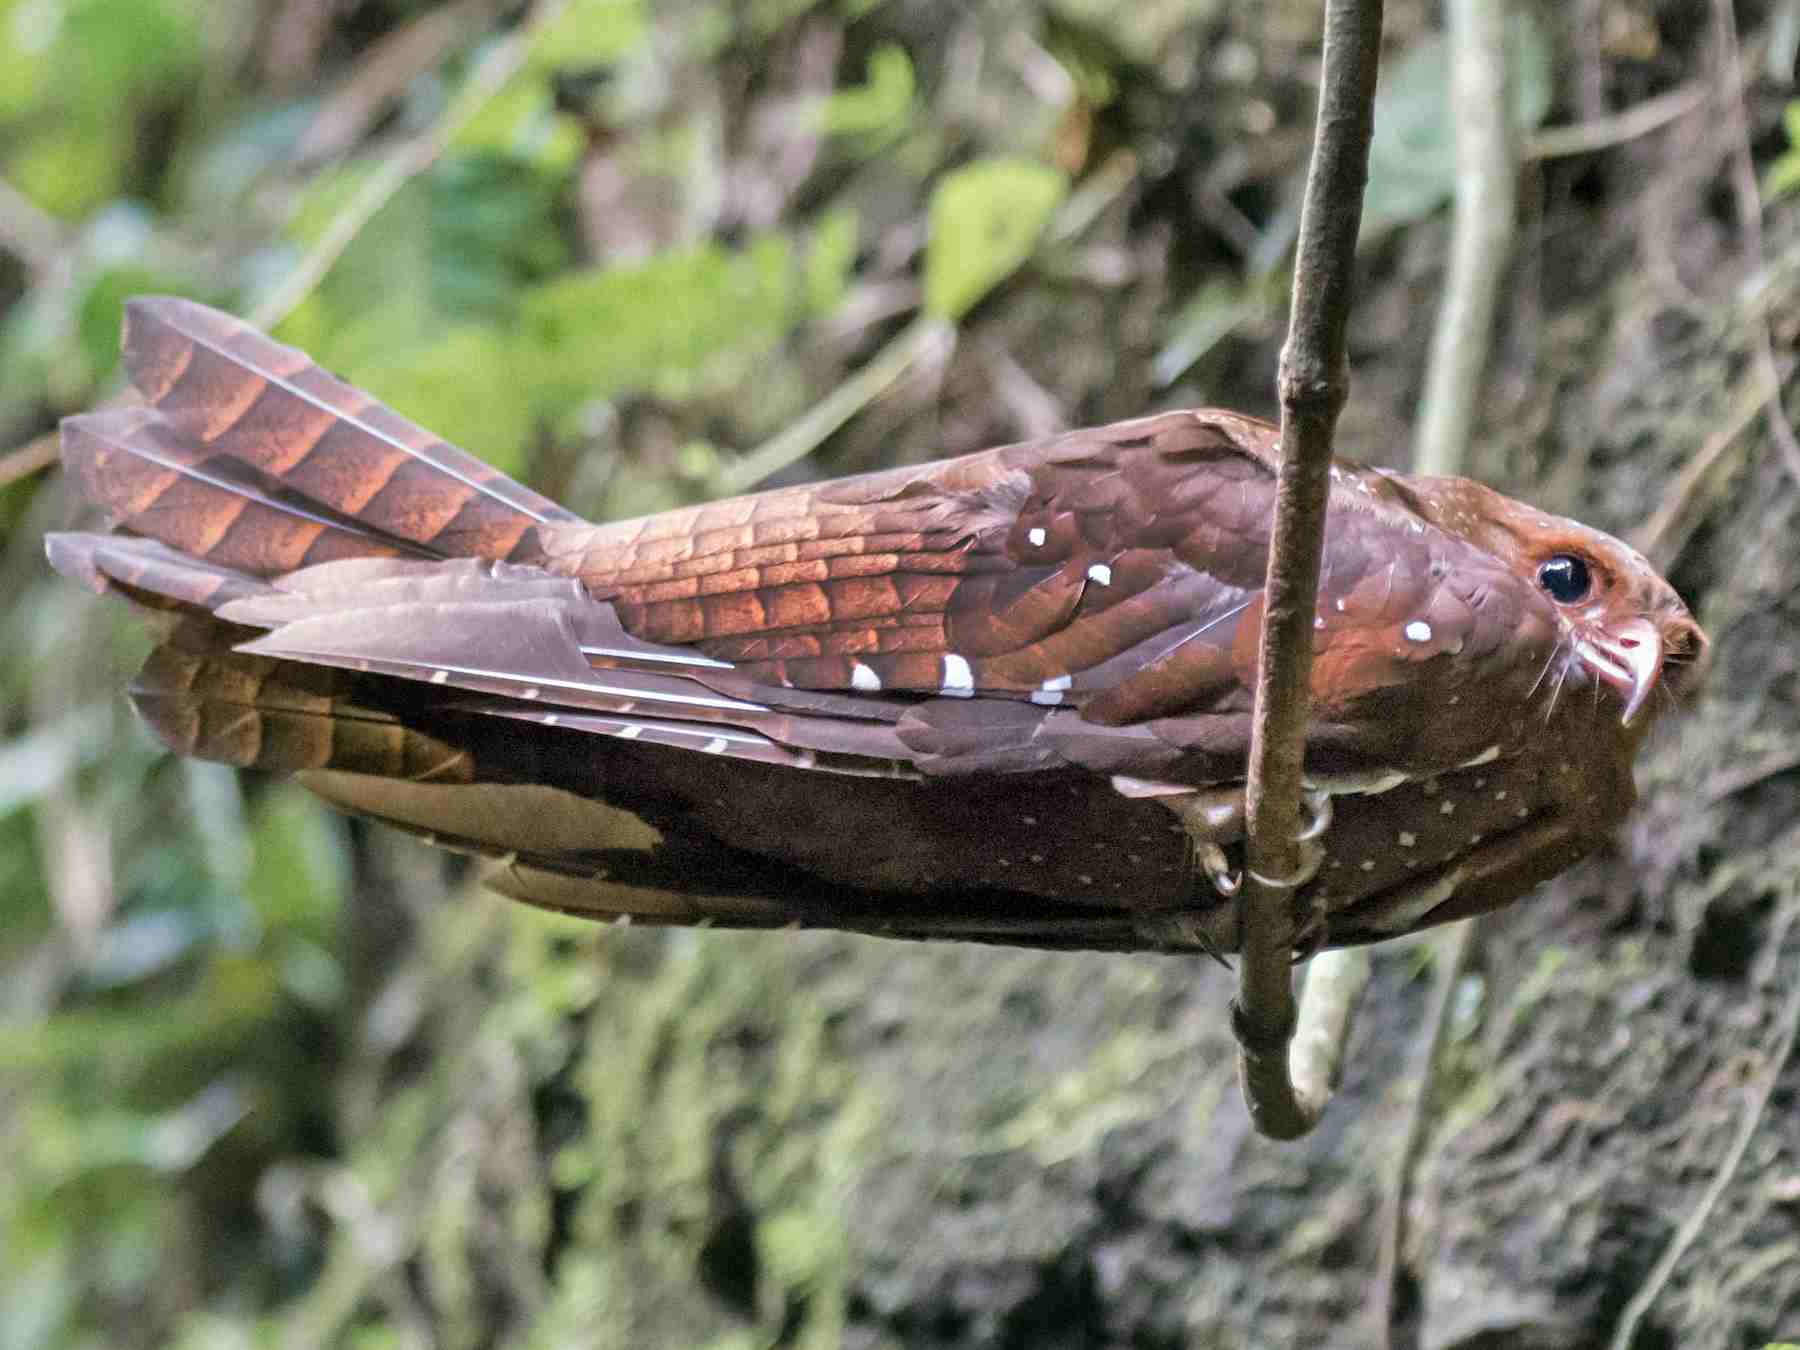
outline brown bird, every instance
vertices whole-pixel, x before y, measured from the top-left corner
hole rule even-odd
[[[118,532],[52,535],[48,555],[58,570],[160,613],[164,637],[131,689],[140,713],[177,753],[289,772],[334,805],[500,861],[489,884],[527,902],[596,917],[760,927],[800,924],[882,934],[1114,949],[1236,948],[1233,890],[1274,480],[1276,429],[1228,411],[1179,411],[951,459],[595,526],[521,487],[232,318],[182,299],[146,298],[128,305],[123,360],[145,405],[68,419],[61,434],[69,478]],[[1376,940],[1504,904],[1604,842],[1634,800],[1630,761],[1651,720],[1690,682],[1706,640],[1671,587],[1622,542],[1461,479],[1404,476],[1340,461],[1333,470],[1307,738],[1314,873],[1296,897],[1322,943]]]

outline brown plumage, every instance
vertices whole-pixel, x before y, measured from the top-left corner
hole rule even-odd
[[[933,463],[594,526],[517,485],[224,314],[161,297],[128,306],[124,361],[145,406],[69,419],[62,430],[66,470],[117,533],[53,535],[49,555],[58,570],[166,613],[167,636],[132,688],[141,713],[177,752],[289,771],[335,805],[503,860],[493,884],[521,899],[586,914],[1110,948],[1235,947],[1231,908],[1191,863],[1194,844],[1222,882],[1241,833],[1241,796],[1275,472],[1273,427],[1224,411],[1175,412]],[[1619,541],[1462,480],[1409,477],[1337,463],[1317,611],[1307,770],[1328,813],[1317,874],[1299,896],[1333,943],[1368,941],[1502,904],[1603,842],[1632,802],[1631,759],[1647,725],[1690,678],[1705,639],[1669,585]]]

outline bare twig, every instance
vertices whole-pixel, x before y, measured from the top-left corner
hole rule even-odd
[[[1691,456],[1666,491],[1655,513],[1631,537],[1631,544],[1660,567],[1666,569],[1677,555],[1693,525],[1684,522],[1694,498],[1733,445],[1771,398],[1780,399],[1780,383],[1769,385],[1758,370],[1743,381],[1722,421],[1699,450]]]
[[[49,432],[0,457],[0,491],[23,478],[29,477],[53,465],[58,458],[59,444],[57,433]]]
[[[455,0],[449,4],[427,9],[371,46],[359,61],[354,73],[323,102],[295,150],[295,158],[304,164],[330,158],[351,149],[374,124],[385,108],[421,75],[437,67],[450,49],[463,41],[498,8],[497,0]]]
[[[1761,276],[1765,262],[1761,203],[1743,105],[1743,67],[1731,0],[1714,0],[1713,10],[1720,84],[1719,96],[1732,140],[1732,179],[1739,225],[1752,276]],[[1753,326],[1755,357],[1760,377],[1773,390],[1765,406],[1768,429],[1782,455],[1789,473],[1800,486],[1800,443],[1786,417],[1782,404],[1781,389],[1767,317],[1759,314]]]
[[[1654,1304],[1684,1256],[1704,1228],[1730,1183],[1735,1179],[1749,1145],[1763,1119],[1781,1073],[1792,1054],[1800,1028],[1800,981],[1795,981],[1781,1005],[1769,1045],[1763,1053],[1759,1075],[1749,1084],[1737,1131],[1704,1193],[1684,1220],[1642,1286],[1623,1311],[1610,1344],[1612,1350],[1630,1350],[1642,1319]],[[1800,911],[1800,894],[1790,893],[1782,922],[1770,936],[1770,948],[1778,954]]]
[[[920,314],[868,361],[792,424],[719,471],[712,486],[725,495],[744,492],[762,480],[805,457],[848,420],[900,380],[915,363],[931,353],[948,349],[957,335],[953,324],[934,315]]]
[[[537,36],[564,8],[567,0],[538,0],[524,22],[488,52],[460,91],[453,106],[431,128],[398,148],[376,168],[345,208],[334,217],[328,229],[277,288],[263,298],[246,317],[253,326],[265,330],[273,328],[312,292],[366,225],[407,183],[431,167],[448,147],[460,130],[521,68]]]
[[[1312,1129],[1327,1099],[1325,1084],[1311,1083],[1303,1100],[1291,1082],[1288,1052],[1296,1021],[1291,978],[1293,919],[1290,908],[1301,860],[1297,834],[1312,656],[1312,631],[1324,527],[1333,430],[1348,391],[1345,337],[1354,254],[1365,187],[1381,29],[1381,0],[1328,0],[1324,22],[1323,67],[1313,154],[1302,208],[1291,323],[1280,366],[1281,462],[1270,547],[1247,786],[1248,861],[1242,899],[1240,989],[1232,1008],[1245,1096],[1253,1122],[1267,1136],[1292,1139]]]
[[[1461,473],[1488,357],[1499,287],[1512,253],[1517,207],[1517,169],[1506,87],[1505,0],[1453,0],[1447,7],[1451,56],[1451,101],[1456,151],[1455,197],[1451,251],[1444,297],[1439,309],[1414,444],[1414,470],[1428,475]]]
[[[1614,147],[1653,132],[1697,110],[1710,100],[1712,93],[1706,84],[1697,81],[1688,83],[1617,113],[1578,123],[1539,130],[1526,136],[1520,149],[1520,159],[1526,163],[1595,152]]]
[[[1427,1019],[1428,1041],[1419,1062],[1416,1087],[1408,1107],[1404,1133],[1392,1159],[1392,1170],[1385,1188],[1379,1267],[1371,1294],[1371,1315],[1378,1330],[1374,1339],[1383,1346],[1391,1345],[1399,1292],[1399,1276],[1405,1248],[1407,1215],[1413,1167],[1423,1140],[1432,1086],[1448,1035],[1455,993],[1473,949],[1474,920],[1465,920],[1441,929],[1434,940],[1434,991]]]

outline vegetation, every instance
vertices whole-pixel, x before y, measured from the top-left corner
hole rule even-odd
[[[292,785],[168,759],[119,696],[149,643],[131,617],[46,574],[40,540],[68,511],[41,447],[56,418],[111,396],[123,298],[172,291],[245,313],[431,428],[594,518],[641,513],[752,486],[911,461],[1166,407],[1217,402],[1269,415],[1317,61],[1316,4],[723,0],[0,0],[0,1108],[0,1346],[774,1346],[1303,1344],[1339,1338],[1381,1279],[1379,1213],[1414,1092],[1424,996],[1416,951],[1383,954],[1346,1091],[1316,1139],[1288,1153],[1243,1138],[1220,976],[1202,963],[892,946],[843,938],[603,931],[503,904],[443,857],[332,815]],[[1716,1176],[1733,1186],[1646,1316],[1668,1345],[1756,1345],[1800,1329],[1793,1066],[1752,1112],[1798,961],[1796,490],[1752,355],[1760,325],[1790,374],[1799,258],[1793,3],[1740,5],[1747,143],[1767,204],[1759,259],[1734,212],[1734,104],[1705,7],[1658,0],[1515,6],[1508,71],[1527,156],[1523,225],[1471,467],[1497,484],[1642,540],[1694,601],[1720,646],[1712,690],[1645,764],[1643,822],[1615,859],[1497,921],[1452,1006],[1451,1055],[1431,1094],[1398,1326],[1422,1345],[1601,1342]],[[1403,462],[1442,268],[1455,166],[1436,7],[1391,0],[1342,445],[1363,459]]]

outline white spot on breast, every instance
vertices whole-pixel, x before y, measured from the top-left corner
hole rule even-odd
[[[1325,628],[1325,619],[1321,616],[1315,616],[1314,629],[1321,630]]]
[[[1455,808],[1455,803],[1449,800],[1445,800],[1440,805],[1439,809],[1441,814],[1448,816],[1454,814]]]
[[[1494,797],[1494,801],[1502,801],[1506,800],[1508,793],[1506,789],[1500,789],[1495,792]]]
[[[1034,527],[1028,531],[1028,540],[1031,545],[1041,547],[1046,543],[1047,537],[1046,530],[1040,527]]]
[[[942,659],[942,678],[941,693],[954,697],[973,697],[973,675],[968,661],[961,654],[947,653]]]
[[[1422,643],[1430,641],[1432,637],[1432,631],[1429,624],[1420,620],[1415,620],[1405,625],[1404,634],[1409,640]]]
[[[1375,863],[1373,859],[1365,859],[1359,865],[1361,870],[1365,872],[1372,872],[1375,867]]]
[[[1112,568],[1106,564],[1093,564],[1087,570],[1087,577],[1099,585],[1110,585],[1112,580]]]
[[[1034,826],[1038,824],[1038,818],[1031,815],[1022,815],[1020,818],[1021,823],[1028,826]]]
[[[1344,600],[1340,598],[1335,601],[1335,609],[1339,612],[1344,612],[1346,608],[1346,604]]]
[[[1468,842],[1470,846],[1478,845],[1484,837],[1481,833],[1474,833],[1469,838]]]
[[[882,683],[878,674],[871,668],[860,662],[853,662],[851,672],[851,687],[855,690],[863,692],[879,692],[882,688]]]
[[[1417,838],[1416,834],[1410,831],[1401,831],[1398,835],[1398,842],[1400,846],[1409,848],[1415,846],[1417,842]]]

